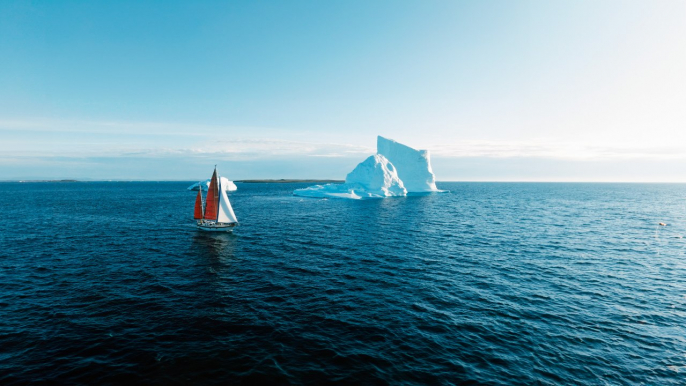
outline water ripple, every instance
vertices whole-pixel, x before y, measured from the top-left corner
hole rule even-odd
[[[241,223],[233,235],[198,234],[188,221],[194,198],[181,183],[120,183],[22,184],[0,183],[0,348],[0,384],[46,383],[243,384],[538,384],[547,385],[682,384],[686,370],[686,282],[685,239],[686,185],[650,184],[526,184],[466,183],[441,184],[450,194],[367,201],[301,199],[289,195],[300,184],[241,184],[231,198]],[[27,210],[39,202],[44,210]],[[144,208],[142,218],[133,208]],[[16,227],[18,217],[27,227]]]

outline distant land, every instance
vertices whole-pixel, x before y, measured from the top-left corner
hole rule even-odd
[[[308,179],[251,179],[247,180],[236,180],[233,182],[250,183],[343,183],[345,180],[330,180]]]
[[[0,181],[3,182],[12,182],[27,183],[48,182],[53,183],[57,182],[64,183],[79,182],[78,180],[70,179],[60,179],[58,180],[12,180]]]
[[[38,179],[34,180],[0,180],[0,182],[29,183],[60,183],[83,182],[158,182],[176,182],[176,180],[162,181],[134,180],[90,180],[84,181],[72,179],[47,179],[43,180]],[[245,180],[236,180],[232,182],[251,183],[343,183],[345,180],[321,179],[247,179]],[[187,180],[178,180],[180,181],[187,182]]]

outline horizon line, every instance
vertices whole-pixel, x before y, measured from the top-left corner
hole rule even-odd
[[[686,184],[686,181],[627,181],[623,180],[613,181],[612,180],[602,181],[564,180],[440,180],[435,183],[582,183],[613,184],[619,183],[624,184]],[[190,182],[190,183],[207,180],[205,179],[198,180],[194,179],[164,179],[160,180],[152,179],[85,179],[63,178],[61,179],[16,179],[0,180],[0,183],[76,183],[103,182]],[[345,179],[327,178],[248,178],[244,179],[230,180],[236,183],[306,183],[311,182],[344,183]]]

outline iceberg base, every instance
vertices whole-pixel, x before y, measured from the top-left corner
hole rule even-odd
[[[294,190],[293,195],[295,196],[315,198],[330,198],[353,199],[361,200],[362,199],[379,199],[389,197],[398,197],[405,196],[405,194],[395,193],[381,190],[377,191],[369,191],[360,185],[348,183],[344,183],[342,184],[335,184],[317,185],[307,188]]]

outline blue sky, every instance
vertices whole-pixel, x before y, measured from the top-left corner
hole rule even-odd
[[[61,178],[118,179],[200,179],[217,163],[228,178],[341,178],[374,150],[377,133],[431,152],[438,180],[559,181],[686,181],[686,4],[682,1],[573,1],[271,1],[173,2],[2,1],[0,5],[0,179]]]

